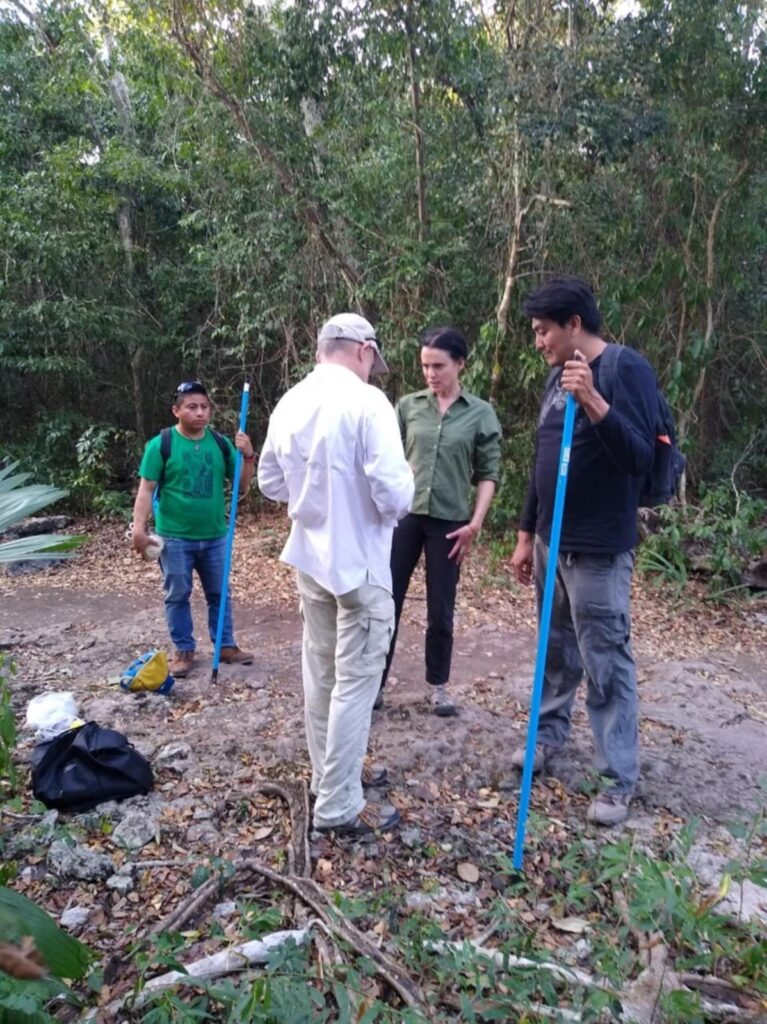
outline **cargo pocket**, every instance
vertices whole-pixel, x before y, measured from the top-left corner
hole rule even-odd
[[[624,613],[616,612],[613,608],[590,602],[586,605],[588,614],[585,627],[587,646],[597,649],[606,649],[624,643],[628,640],[628,618]]]
[[[589,681],[589,704],[594,707],[607,701],[613,691],[617,667],[629,638],[629,619],[627,615],[607,606],[589,602],[587,606],[588,614],[586,623],[582,627],[579,640],[584,664]]]
[[[368,663],[373,663],[374,667],[376,662],[381,662],[381,669],[383,669],[383,663],[390,647],[393,634],[393,622],[390,616],[386,617],[371,615],[367,619],[365,626],[366,630],[366,636],[363,651],[363,656]]]

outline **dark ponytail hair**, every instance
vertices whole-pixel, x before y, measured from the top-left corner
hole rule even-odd
[[[445,351],[455,361],[466,360],[468,356],[468,344],[462,333],[453,327],[446,326],[428,329],[422,333],[420,340],[420,348],[433,348]]]

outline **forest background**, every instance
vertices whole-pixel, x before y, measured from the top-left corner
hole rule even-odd
[[[219,428],[233,430],[244,378],[254,385],[249,433],[260,444],[271,408],[286,388],[312,367],[317,326],[331,313],[356,308],[375,321],[392,372],[384,386],[392,399],[421,385],[416,335],[425,327],[450,322],[466,332],[473,350],[464,383],[496,404],[505,432],[504,478],[491,525],[499,532],[513,527],[522,504],[544,367],[519,308],[522,295],[549,272],[578,272],[594,284],[610,335],[649,356],[673,405],[688,466],[683,509],[672,528],[714,544],[724,581],[737,582],[734,566],[763,546],[767,458],[764,394],[767,390],[767,145],[766,4],[760,0],[650,0],[629,5],[579,0],[299,0],[261,4],[208,0],[69,3],[0,3],[0,393],[3,447],[39,479],[68,487],[78,511],[110,514],[129,508],[141,446],[168,418],[175,383],[198,375],[212,388]]]

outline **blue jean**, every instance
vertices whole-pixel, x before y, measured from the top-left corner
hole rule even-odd
[[[188,540],[164,537],[164,549],[160,556],[160,567],[163,574],[166,619],[171,639],[178,651],[195,651],[195,642],[190,602],[194,570],[198,574],[208,606],[208,627],[211,640],[215,643],[224,570],[226,537],[209,540]],[[234,647],[231,602],[227,594],[222,637],[222,647]]]
[[[597,555],[563,552],[559,554],[537,741],[556,750],[564,745],[570,733],[570,718],[576,691],[585,673],[587,681],[587,707],[601,773],[613,780],[611,790],[631,796],[639,776],[638,731],[638,697],[636,671],[631,648],[629,611],[633,553],[629,551],[615,555]],[[539,537],[535,539],[535,574],[539,613],[541,604],[549,549]]]

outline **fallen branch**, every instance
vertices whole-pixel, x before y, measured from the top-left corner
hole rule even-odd
[[[246,969],[254,965],[266,963],[274,952],[290,941],[300,945],[306,942],[309,936],[308,929],[275,932],[255,940],[233,946],[184,966],[186,971],[172,971],[151,979],[137,995],[130,993],[124,998],[113,1003],[107,1008],[110,1019],[123,1007],[128,1006],[133,1010],[140,1009],[156,994],[179,985],[195,984],[198,980],[210,980]]]
[[[149,935],[153,936],[168,931],[177,931],[205,905],[218,890],[222,880],[217,875],[208,879],[188,898],[184,901],[150,930]]]
[[[298,897],[315,912],[333,934],[347,942],[359,953],[372,961],[378,974],[394,989],[407,1006],[424,1009],[423,995],[408,974],[392,959],[375,945],[341,914],[337,907],[332,905],[325,891],[312,879],[279,874],[256,860],[245,860],[238,863],[238,871],[251,871],[269,880],[279,887],[286,889]]]
[[[442,954],[447,953],[462,953],[468,945],[477,954],[490,960],[499,967],[509,969],[542,970],[570,984],[605,991],[617,996],[614,986],[593,977],[578,969],[547,961],[539,961],[504,953],[498,950],[484,947],[472,940],[467,940],[463,943],[439,941],[428,942],[425,947],[430,951]]]
[[[709,1000],[736,1006],[751,1011],[756,1011],[762,1009],[762,1003],[759,994],[740,987],[729,981],[710,975],[700,975],[688,972],[683,972],[678,975],[679,983],[688,988],[698,991]]]
[[[291,824],[291,842],[288,848],[288,868],[291,875],[302,877],[309,877],[311,872],[311,860],[308,823],[309,819],[309,805],[308,790],[305,781],[283,781],[279,783],[269,782],[258,782],[255,787],[257,792],[281,798],[288,806]]]
[[[38,814],[13,812],[1,806],[0,807],[0,814],[15,820],[26,821],[41,820],[45,814],[42,813]]]

